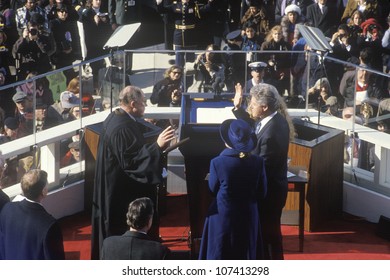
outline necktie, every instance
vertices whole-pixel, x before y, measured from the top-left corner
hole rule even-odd
[[[258,121],[257,125],[256,126],[256,134],[257,136],[260,132],[261,128],[261,121]]]

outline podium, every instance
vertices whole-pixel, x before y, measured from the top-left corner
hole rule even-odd
[[[297,167],[307,172],[307,181],[304,191],[289,191],[284,212],[293,211],[304,213],[304,230],[313,231],[321,225],[321,223],[341,213],[342,207],[344,131],[294,119],[294,125],[298,136],[290,142],[288,155],[291,159],[290,166]],[[183,95],[182,102],[180,140],[190,136],[191,142],[179,148],[184,158],[189,208],[191,258],[196,259],[198,256],[204,221],[210,204],[213,198],[209,190],[207,178],[211,159],[218,155],[224,148],[224,143],[220,138],[219,131],[220,123],[227,118],[234,118],[234,114],[229,115],[233,106],[231,98],[200,98],[189,95]],[[303,248],[303,234],[300,235],[300,248]],[[289,179],[289,184],[296,184],[293,179]],[[304,203],[304,211],[300,211]],[[303,233],[303,227],[299,231]]]
[[[320,227],[323,222],[339,215],[342,211],[343,185],[343,173],[344,131],[316,124],[298,119],[293,119],[294,125],[296,130],[297,136],[290,144],[288,154],[291,159],[290,166],[295,166],[307,172],[307,183],[305,189],[306,196],[305,205],[304,229],[307,231],[314,231]],[[289,193],[284,211],[299,209],[299,198],[297,193]]]
[[[192,259],[197,259],[198,257],[204,222],[209,206],[213,198],[209,190],[207,177],[211,159],[217,156],[225,147],[219,133],[220,122],[226,118],[234,118],[233,112],[229,117],[229,112],[233,106],[231,96],[227,96],[218,98],[202,98],[202,95],[191,95],[183,95],[182,102],[182,109],[180,119],[181,126],[180,135],[180,139],[184,139],[190,137],[191,141],[179,148],[184,158],[187,191],[189,207],[190,233],[189,239]],[[218,120],[214,123],[205,123],[210,117],[213,113],[213,121]],[[216,115],[219,110],[225,112],[220,114],[220,121]]]

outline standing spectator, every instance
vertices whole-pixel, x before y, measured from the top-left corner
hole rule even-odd
[[[352,18],[352,16],[355,11],[359,11],[363,14],[363,18],[366,19],[370,18],[374,18],[378,20],[382,17],[381,12],[381,8],[377,0],[348,0],[343,14],[341,18],[341,22],[344,23],[348,23],[348,20]]]
[[[241,35],[241,30],[236,30],[227,34],[226,37],[227,44],[224,48],[226,65],[225,82],[228,92],[234,92],[234,88],[237,83],[244,84],[246,75],[246,53],[234,53],[230,51],[240,51],[242,47],[242,43],[243,39]]]
[[[7,83],[11,82],[13,77],[11,75],[10,69],[15,67],[15,61],[12,55],[12,51],[11,50],[12,46],[13,45],[9,46],[7,38],[5,31],[0,29],[0,66],[2,71],[5,76]]]
[[[101,259],[106,260],[157,260],[166,259],[170,253],[169,249],[158,242],[151,239],[147,234],[151,227],[153,220],[154,208],[152,200],[146,197],[142,197],[134,200],[129,204],[127,213],[126,214],[126,222],[129,228],[122,236],[111,236],[105,239],[103,243]]]
[[[287,14],[285,10],[290,5],[295,5],[299,7],[301,11],[301,14],[305,19],[306,15],[307,7],[317,1],[313,0],[276,0],[275,9],[275,23],[277,24],[281,24],[281,20],[284,15]]]
[[[251,74],[252,78],[246,82],[245,89],[245,93],[249,93],[249,92],[252,87],[264,82],[265,71],[267,67],[267,64],[263,62],[253,62],[249,64],[250,70],[251,68]]]
[[[208,0],[207,4],[201,7],[198,6],[198,3],[193,0],[184,0],[178,1],[168,5],[164,4],[162,0],[156,0],[157,5],[157,9],[159,13],[167,14],[171,14],[175,23],[175,28],[173,38],[173,46],[174,50],[192,50],[196,49],[198,36],[197,27],[198,21],[201,20],[201,15],[204,13],[210,12],[212,8],[212,4],[214,0]],[[183,53],[176,52],[176,65],[183,67],[185,63],[185,54]]]
[[[329,3],[328,0],[318,0],[317,3],[310,4],[307,8],[306,19],[311,26],[318,28],[323,32],[325,36],[331,37],[336,30],[338,23],[337,15],[337,11],[334,5]]]
[[[386,30],[382,39],[382,47],[384,48],[390,53],[390,13],[389,16],[387,18],[388,29]],[[390,73],[390,54],[386,54],[384,57],[385,73]]]
[[[283,96],[286,90],[288,93],[290,90],[290,71],[291,61],[290,54],[286,53],[272,53],[268,54],[263,54],[263,59],[268,65],[268,72],[265,78],[266,78],[268,82],[276,87],[279,93]],[[287,51],[292,50],[290,46],[283,36],[282,29],[281,25],[275,25],[268,34],[264,42],[261,46],[261,50],[270,51]]]
[[[247,22],[248,23],[253,26],[254,26],[255,30],[257,36],[260,36],[260,38],[264,38],[265,36],[269,31],[271,27],[270,24],[269,16],[265,7],[260,3],[262,2],[255,0],[251,0],[253,1],[250,1],[248,10],[245,13],[241,19],[241,27],[248,26]]]
[[[50,22],[51,26],[52,33],[56,44],[55,53],[51,57],[51,61],[57,69],[72,65],[74,61],[81,58],[81,51],[82,50],[78,49],[80,39],[77,26],[76,21],[72,21],[69,17],[68,9],[65,5],[59,4],[56,7],[56,17]],[[73,78],[77,76],[77,74],[72,68],[64,71],[64,75],[66,76],[67,84]]]
[[[107,14],[101,11],[101,0],[87,0],[85,8],[81,15],[81,21],[83,25],[84,31],[85,43],[87,51],[86,60],[105,55],[108,51],[103,49],[103,47],[109,38],[112,32],[110,23],[109,18]],[[96,90],[98,87],[98,77],[99,69],[104,68],[104,60],[91,63],[92,72],[94,81],[94,86]]]
[[[132,86],[127,86],[119,94],[120,107],[111,113],[104,122],[98,145],[92,215],[92,259],[99,259],[103,239],[109,236],[122,234],[128,229],[123,217],[129,203],[136,198],[147,196],[156,201],[157,197],[156,186],[162,183],[162,169],[163,165],[162,152],[174,138],[174,130],[170,127],[164,130],[158,137],[156,142],[147,143],[136,120],[144,114],[146,100],[144,94],[140,88]],[[158,230],[157,212],[154,217],[155,226]]]
[[[247,52],[246,55],[247,55],[246,60],[247,64],[258,60],[258,54],[257,52],[261,49],[261,45],[263,42],[264,38],[261,37],[256,35],[255,29],[254,25],[250,22],[248,22],[243,26],[244,36],[243,34],[242,50]]]
[[[13,96],[15,92],[13,88],[12,87],[0,91],[0,107],[5,111],[5,115],[8,116],[12,116],[14,113],[15,109],[15,105],[12,99]],[[7,78],[6,71],[4,68],[0,68],[0,87],[7,84]]]
[[[347,24],[350,30],[351,37],[356,41],[359,36],[361,36],[362,32],[361,23],[365,20],[362,12],[358,10],[354,11],[356,12],[353,12]]]
[[[7,203],[3,208],[0,214],[0,259],[13,260],[47,260],[54,259],[61,260],[65,259],[64,253],[63,240],[61,229],[56,219],[49,214],[41,204],[42,200],[46,197],[48,192],[47,185],[47,172],[35,169],[25,173],[21,180],[21,187],[25,199],[17,202]]]
[[[189,90],[193,92],[212,92],[217,94],[221,93],[224,86],[225,76],[225,66],[222,54],[217,52],[212,51],[220,50],[218,46],[212,44],[207,46],[206,51],[198,55],[194,63],[195,75],[195,81]]]
[[[58,17],[57,16],[58,7],[66,7],[68,14],[68,20],[73,21],[77,21],[79,18],[79,16],[77,12],[74,7],[64,2],[64,0],[54,0],[50,0],[49,3],[47,6],[45,6],[45,12],[47,13],[47,17],[49,21],[49,22],[54,19]],[[50,3],[52,1],[54,2],[52,3]]]
[[[156,104],[160,107],[169,107],[172,101],[172,96],[173,90],[181,89],[182,83],[182,78],[183,70],[180,66],[174,65],[165,71],[163,79],[159,81],[154,85],[152,94],[150,100],[152,104]]]
[[[252,124],[255,129],[257,137],[257,144],[252,153],[256,154],[264,158],[265,164],[266,175],[268,183],[266,198],[260,202],[259,211],[263,241],[263,247],[259,249],[258,256],[267,259],[279,260],[284,258],[281,228],[281,220],[282,210],[285,205],[288,187],[287,174],[287,156],[290,139],[292,139],[294,129],[288,114],[286,105],[274,86],[266,84],[259,84],[251,89],[250,93],[251,98],[247,113],[241,106],[243,95],[243,90],[241,86],[237,84],[233,112],[238,119],[243,119]],[[263,253],[260,249],[264,249]]]
[[[49,30],[49,25],[46,12],[42,8],[37,5],[37,0],[26,0],[26,1],[23,7],[19,8],[16,10],[15,19],[18,32],[21,37],[28,24],[31,20],[31,19],[34,13],[39,14],[43,17],[44,21],[43,22],[43,26],[44,30]]]
[[[299,39],[300,33],[297,27],[297,24],[302,24],[306,21],[305,20],[303,16],[301,16],[301,10],[298,5],[292,4],[288,6],[287,6],[285,10],[285,15],[283,16],[281,20],[281,24],[283,36],[288,43],[289,43],[291,48]]]
[[[215,198],[210,205],[205,221],[200,248],[199,259],[218,260],[241,260],[256,259],[256,248],[262,250],[262,246],[259,231],[261,227],[259,223],[258,208],[265,196],[267,189],[267,182],[263,158],[250,152],[256,147],[257,139],[253,129],[250,124],[243,120],[229,120],[222,122],[220,129],[220,135],[226,147],[218,156],[212,159],[210,164],[209,189]]]
[[[50,41],[48,37],[40,33],[39,29],[37,24],[29,22],[23,32],[23,35],[18,39],[13,48],[13,52],[14,56],[19,62],[19,66],[17,70],[17,76],[18,80],[22,80],[26,78],[27,74],[30,72],[36,72],[39,74],[46,73],[52,69],[50,62],[48,53],[52,48]]]

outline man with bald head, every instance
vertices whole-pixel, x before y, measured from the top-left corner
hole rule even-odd
[[[157,192],[156,186],[162,183],[162,170],[164,162],[162,155],[164,149],[168,147],[174,136],[174,130],[170,126],[161,132],[156,141],[152,143],[147,143],[142,133],[138,119],[144,116],[146,101],[143,91],[139,88],[134,86],[127,86],[119,94],[120,107],[112,112],[103,123],[103,128],[100,135],[96,162],[92,217],[92,259],[99,259],[103,240],[107,237],[114,235],[120,235],[128,229],[124,216],[130,202],[139,197],[150,197],[156,206]],[[157,216],[155,215],[153,220],[158,224]]]

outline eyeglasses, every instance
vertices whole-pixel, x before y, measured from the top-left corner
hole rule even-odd
[[[181,75],[183,73],[179,71],[173,71],[172,73],[174,74]]]

